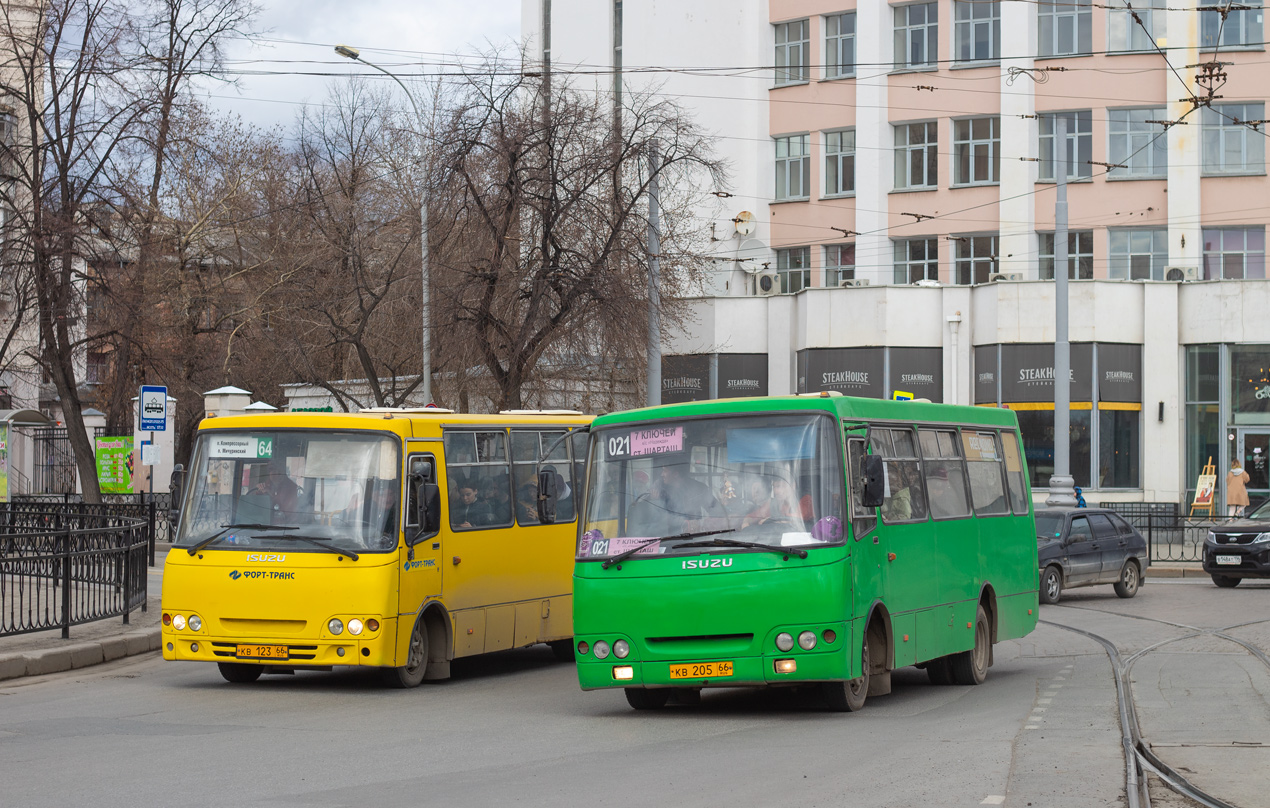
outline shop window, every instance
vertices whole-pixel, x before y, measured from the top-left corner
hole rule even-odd
[[[1140,411],[1132,410],[1099,409],[1099,488],[1140,488]]]
[[[1254,424],[1270,424],[1270,347],[1244,347],[1234,346],[1231,351],[1231,408],[1235,423]]]
[[[1054,411],[1050,410],[1021,410],[1016,412],[1018,419],[1026,457],[1031,487],[1036,488],[1049,488],[1050,477],[1054,474]],[[1069,446],[1070,472],[1077,486],[1088,489],[1090,480],[1091,452],[1090,439],[1091,409],[1069,410]]]

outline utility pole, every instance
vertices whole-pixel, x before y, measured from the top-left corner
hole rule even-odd
[[[648,195],[649,216],[648,221],[647,248],[649,255],[648,292],[647,403],[650,407],[661,404],[660,298],[659,294],[660,256],[659,211],[659,179],[660,161],[657,142],[653,139],[648,148],[650,177]]]
[[[1055,263],[1054,272],[1056,307],[1054,359],[1054,470],[1049,482],[1049,493],[1045,504],[1052,506],[1072,506],[1076,504],[1073,478],[1070,472],[1070,351],[1068,328],[1068,222],[1067,199],[1067,120],[1063,112],[1055,115],[1055,153],[1054,166],[1056,185],[1055,224]]]

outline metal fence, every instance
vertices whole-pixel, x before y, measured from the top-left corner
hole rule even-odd
[[[118,514],[113,505],[6,503],[0,506],[0,637],[61,627],[62,638],[68,638],[70,626],[121,615],[126,625],[130,613],[139,606],[145,610],[148,593],[147,557],[152,533],[146,520]]]
[[[102,494],[103,505],[122,506],[116,513],[136,518],[153,519],[154,542],[172,542],[175,537],[169,521],[169,512],[172,497],[169,492],[121,494]],[[75,504],[83,502],[82,494],[74,493],[64,494],[33,494],[13,496],[13,502],[27,504],[37,503],[52,505]],[[151,502],[153,507],[151,514]]]
[[[1099,507],[1114,510],[1137,528],[1147,540],[1151,561],[1174,562],[1200,562],[1203,556],[1203,545],[1209,531],[1230,522],[1231,518],[1222,517],[1206,518],[1190,518],[1183,514],[1178,503],[1169,502],[1161,503],[1143,502],[1139,503],[1099,503]]]

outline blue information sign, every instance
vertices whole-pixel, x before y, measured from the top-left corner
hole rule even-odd
[[[157,386],[143,385],[140,390],[139,397],[139,425],[140,431],[149,431],[153,432],[166,431],[167,411],[167,390],[165,386]]]

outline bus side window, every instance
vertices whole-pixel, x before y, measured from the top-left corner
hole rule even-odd
[[[927,518],[927,496],[921,473],[921,464],[911,430],[905,429],[873,430],[873,436],[883,433],[882,441],[871,441],[874,446],[890,447],[881,453],[884,460],[886,483],[881,514],[884,524],[923,521]]]
[[[577,489],[571,478],[568,440],[556,441],[564,434],[564,430],[541,431],[512,430],[512,461],[516,520],[521,525],[539,525],[537,514],[537,482],[538,462],[542,461],[541,470],[555,472],[557,476],[557,489],[556,524],[568,523],[574,520],[574,493]],[[549,449],[551,454],[544,458],[542,453]]]
[[[1003,466],[995,432],[982,432],[963,429],[961,433],[962,446],[966,460],[973,507],[977,515],[1001,515],[1010,512],[1006,498]]]
[[[1019,449],[1019,439],[1017,433],[1013,431],[1005,431],[1001,433],[1011,511],[1017,515],[1027,515],[1029,512],[1026,481]]]
[[[954,518],[968,516],[970,512],[966,486],[966,475],[965,462],[960,455],[953,430],[920,429],[919,434],[931,514],[936,519]]]
[[[511,526],[512,522],[512,503],[510,489],[510,469],[508,465],[505,431],[447,431],[444,435],[448,489],[442,496],[449,504],[451,527],[454,531]]]

